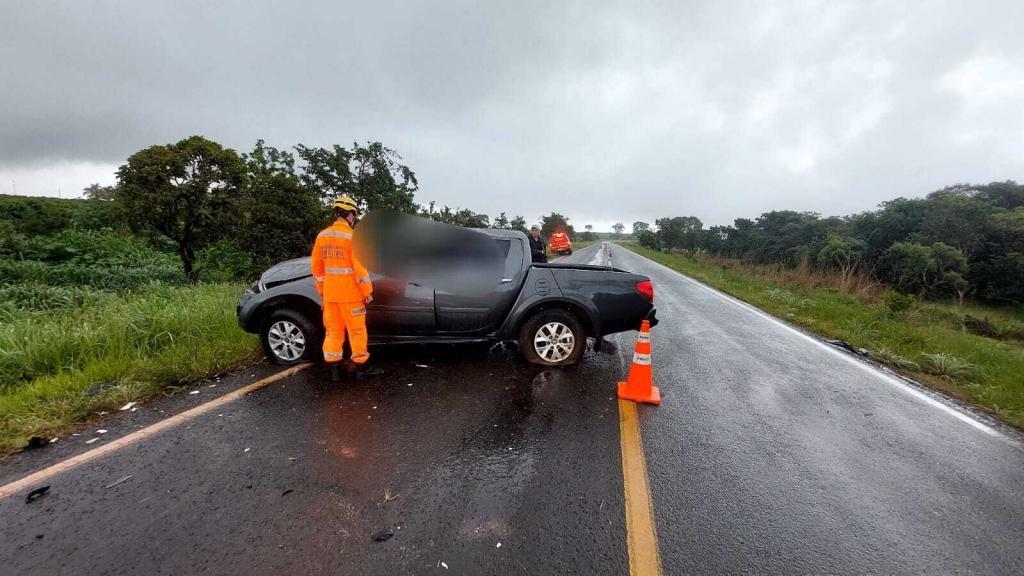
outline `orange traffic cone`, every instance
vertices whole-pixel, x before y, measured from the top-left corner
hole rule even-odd
[[[652,377],[651,358],[650,324],[648,320],[644,320],[641,326],[630,370],[626,382],[618,382],[618,398],[660,405],[661,401],[660,390],[653,385]]]

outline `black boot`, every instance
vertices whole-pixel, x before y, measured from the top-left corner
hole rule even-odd
[[[379,368],[365,364],[360,364],[356,366],[355,377],[359,379],[383,375],[384,371],[380,368]]]

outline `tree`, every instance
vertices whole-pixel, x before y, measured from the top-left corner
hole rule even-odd
[[[585,227],[586,232],[591,233],[593,232],[593,226],[589,224],[588,223]]]
[[[930,294],[936,294],[941,287],[956,293],[961,303],[969,286],[962,276],[967,270],[967,260],[963,253],[951,246],[938,242],[930,246],[908,242],[896,242],[886,252],[883,261],[892,280],[898,289],[905,292],[916,291],[920,297]]]
[[[693,250],[700,246],[702,223],[699,218],[691,216],[662,218],[655,221],[658,228],[657,235],[660,246],[667,251],[677,248]]]
[[[411,213],[417,213],[413,195],[418,189],[418,182],[412,170],[400,163],[401,157],[394,151],[377,142],[372,142],[363,147],[355,142],[350,150],[335,144],[331,149],[310,147],[299,144],[296,148],[299,156],[305,163],[301,176],[302,183],[314,192],[326,204],[341,194],[349,195],[365,205],[367,210],[388,209]]]
[[[619,222],[620,223],[616,223],[612,226],[615,236],[617,237],[621,237],[621,235],[624,229],[625,229],[625,225],[623,223]]]
[[[640,221],[638,221],[633,223],[632,227],[634,235],[638,235],[642,232],[650,230],[650,224]]]
[[[510,229],[510,222],[505,212],[501,212],[499,216],[495,217],[493,221],[493,227],[500,229]]]
[[[102,186],[96,182],[83,189],[83,194],[86,199],[101,201],[113,201],[115,196],[116,190],[116,186]]]
[[[525,218],[517,215],[518,216],[513,217],[510,223],[510,229],[520,231],[524,233],[529,233],[529,232]]]
[[[567,234],[571,240],[575,240],[575,230],[568,222],[568,218],[556,212],[552,212],[549,216],[541,216],[541,233],[544,237],[548,237],[555,232],[561,231]]]
[[[329,220],[329,212],[314,192],[304,185],[294,171],[294,158],[291,153],[268,146],[262,140],[258,140],[252,152],[242,156],[248,173],[239,216],[243,223],[235,237],[237,248],[250,255],[252,270],[260,270],[279,260],[308,255],[317,233]]]
[[[660,246],[657,235],[649,229],[640,231],[637,235],[637,238],[640,245],[655,250],[660,250]]]
[[[817,261],[826,267],[837,268],[845,275],[852,273],[860,262],[867,249],[867,244],[862,240],[839,234],[831,234],[824,245],[817,254]]]
[[[138,228],[155,231],[175,242],[185,275],[193,282],[198,280],[198,271],[195,267],[196,251],[226,236],[235,230],[239,197],[245,178],[245,164],[234,151],[199,136],[192,136],[175,144],[149,147],[132,155],[117,172],[118,186],[115,197],[132,225]]]

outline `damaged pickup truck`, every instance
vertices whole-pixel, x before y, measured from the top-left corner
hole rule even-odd
[[[586,350],[588,338],[593,338],[595,348],[599,348],[605,335],[637,329],[644,318],[656,324],[653,285],[648,277],[609,267],[563,263],[531,264],[527,236],[515,230],[473,230],[497,244],[499,258],[503,258],[504,273],[485,289],[466,294],[450,287],[432,287],[421,283],[371,272],[375,298],[366,308],[371,344],[412,343],[452,343],[516,341],[528,362],[549,366],[578,364]],[[309,257],[280,263],[264,272],[259,281],[243,294],[237,309],[239,325],[246,331],[259,334],[266,355],[277,364],[293,364],[320,359],[322,338],[321,301],[311,278]]]

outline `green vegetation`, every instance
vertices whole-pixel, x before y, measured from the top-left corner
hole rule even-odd
[[[148,398],[166,387],[224,371],[257,355],[256,337],[239,331],[233,311],[242,286],[230,284],[203,285],[184,287],[155,282],[138,290],[120,294],[98,290],[45,286],[7,287],[0,291],[0,454],[23,446],[29,436],[54,434],[96,411],[114,409],[128,402]]]
[[[839,271],[815,271],[807,266],[792,269],[712,256],[706,253],[665,253],[635,244],[625,244],[628,248],[822,336],[844,340],[856,348],[866,349],[872,358],[929,385],[987,409],[1014,425],[1024,427],[1024,313],[1020,307],[995,307],[923,300],[891,291],[864,277],[851,277]]]
[[[900,198],[882,203],[878,210],[842,217],[822,217],[817,214],[788,211],[767,212],[754,220],[737,218],[733,225],[704,228],[701,220],[690,215],[656,219],[657,230],[638,231],[637,241],[651,249],[702,251],[759,264],[773,264],[793,268],[804,265],[823,272],[837,271],[847,276],[861,275],[917,297],[956,298],[960,304],[970,299],[1001,305],[1024,305],[1024,185],[1009,181],[978,185],[956,185],[933,192],[924,198]]]

